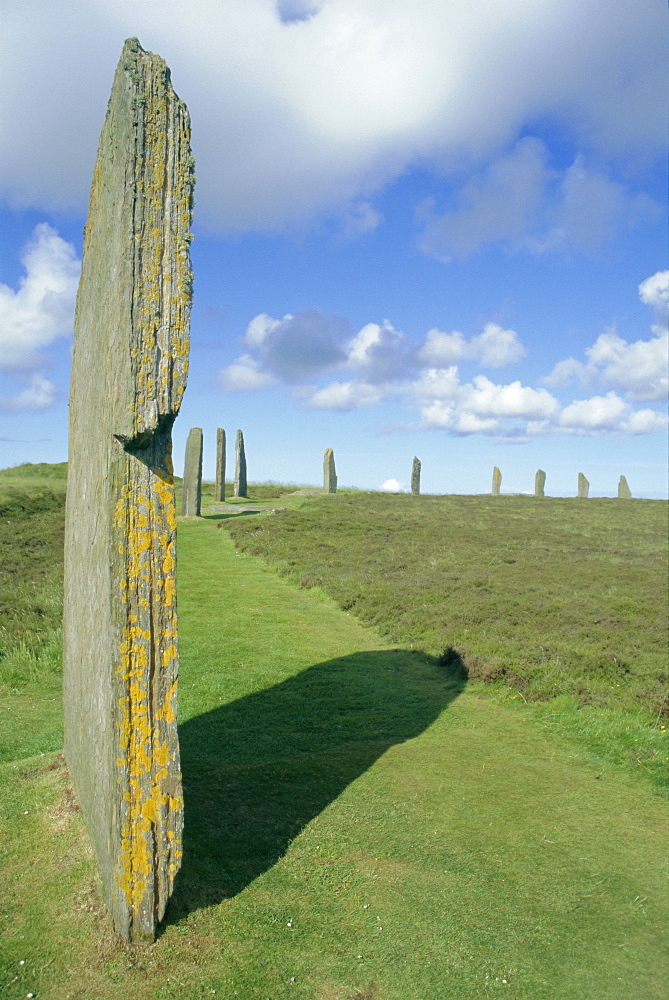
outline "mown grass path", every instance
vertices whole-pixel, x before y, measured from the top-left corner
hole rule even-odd
[[[574,745],[538,729],[532,717],[461,688],[427,657],[393,648],[317,592],[300,590],[264,570],[257,559],[237,554],[228,535],[207,518],[179,525],[179,586],[181,645],[180,731],[186,802],[185,863],[166,924],[154,947],[135,950],[116,942],[99,907],[97,881],[80,820],[68,807],[65,773],[39,757],[3,764],[2,844],[3,1000],[34,993],[49,1000],[224,997],[245,1000],[464,1000],[498,995],[521,1000],[664,1000],[669,975],[663,941],[668,915],[663,871],[667,848],[664,803],[649,787],[587,757]]]

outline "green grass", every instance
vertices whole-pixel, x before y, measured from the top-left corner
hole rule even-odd
[[[323,587],[339,604],[395,641],[436,655],[453,646],[462,657],[472,678],[511,687],[526,699],[543,700],[566,694],[582,705],[657,713],[667,709],[667,506],[660,501],[568,500],[521,497],[413,496],[351,493],[334,497],[313,497],[298,510],[287,510],[272,518],[235,520],[228,525],[239,549],[261,556],[280,573],[305,586]]]
[[[0,766],[0,996],[12,1000],[27,996],[97,1000],[220,997],[248,1000],[453,1000],[503,995],[523,1000],[664,1000],[669,971],[663,937],[669,915],[666,891],[666,807],[648,778],[664,734],[617,708],[577,707],[567,695],[526,706],[514,689],[465,682],[456,656],[445,662],[417,649],[401,648],[338,607],[322,588],[299,589],[235,548],[219,524],[279,526],[287,514],[238,515],[179,523],[178,560],[181,651],[180,730],[186,806],[185,861],[162,933],[150,948],[132,948],[117,941],[101,905],[97,874],[66,770],[58,758],[57,705],[48,675],[0,699],[6,762]],[[286,505],[307,504],[302,515],[349,502],[336,498],[286,498]],[[610,753],[629,738],[636,761]],[[586,740],[578,717],[589,719],[593,738]]]

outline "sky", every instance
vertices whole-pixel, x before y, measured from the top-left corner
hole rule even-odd
[[[216,428],[226,429],[229,455],[237,428],[244,431],[249,480],[319,485],[325,448],[334,448],[339,485],[371,489],[408,489],[414,455],[421,459],[423,493],[489,493],[494,465],[502,470],[502,493],[532,492],[536,469],[545,469],[547,495],[575,496],[579,471],[589,479],[591,496],[614,496],[623,473],[635,497],[667,497],[667,117],[668,13],[662,0],[256,0],[2,0],[0,24],[0,465],[65,461],[73,318],[92,169],[115,68],[127,36],[166,59],[176,91],[189,107],[196,169],[190,376],[173,436],[175,471],[180,474],[189,427],[204,428],[204,478],[214,477]]]

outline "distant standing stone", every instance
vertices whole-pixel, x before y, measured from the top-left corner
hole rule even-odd
[[[502,478],[501,472],[499,468],[495,466],[493,470],[492,485],[492,495],[496,496],[500,494]]]
[[[632,495],[625,476],[621,474],[618,486],[618,498],[627,499],[631,499]]]
[[[324,454],[323,466],[324,484],[324,492],[329,493],[336,493],[337,489],[337,479],[335,467],[334,453],[332,448],[327,448]]]
[[[182,516],[200,517],[201,512],[202,461],[203,453],[203,433],[201,428],[191,428],[186,443],[183,480],[182,503]]]
[[[578,498],[589,498],[589,482],[583,473],[578,473]]]
[[[411,491],[413,495],[420,495],[421,461],[416,457],[413,458],[411,477]]]
[[[166,63],[131,39],[126,41],[114,78],[93,175],[74,327],[74,349],[71,380],[64,586],[63,655],[64,750],[100,870],[105,900],[119,936],[130,941],[153,941],[180,866],[183,805],[176,720],[178,662],[175,575],[176,523],[170,434],[186,386],[192,277],[189,256],[194,178],[188,110],[174,92]]]
[[[237,430],[236,437],[236,458],[234,488],[233,495],[236,497],[247,497],[247,469],[244,442],[243,434],[241,430]]]
[[[216,476],[214,497],[215,501],[221,502],[225,500],[226,449],[226,438],[224,429],[218,428],[217,431],[216,454]]]
[[[545,497],[545,488],[546,474],[544,470],[539,469],[536,473],[535,478],[535,496],[541,497]]]

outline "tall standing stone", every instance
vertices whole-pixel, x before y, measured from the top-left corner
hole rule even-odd
[[[187,378],[192,273],[189,252],[194,177],[188,111],[173,91],[166,63],[131,39],[126,41],[116,73],[98,148],[85,233],[82,273],[77,300],[70,403],[68,488],[66,514],[64,610],[64,750],[99,865],[106,901],[119,935],[132,941],[153,940],[180,865],[183,806],[176,718],[178,660],[175,591],[175,511],[170,431],[179,409]]]
[[[627,499],[631,499],[632,495],[625,476],[621,474],[618,486],[618,498]]]
[[[499,468],[495,466],[493,470],[492,485],[492,495],[496,496],[500,495],[501,488],[502,476],[501,472]]]
[[[200,517],[201,512],[202,469],[203,449],[203,433],[201,428],[191,428],[186,442],[182,496],[182,516]]]
[[[535,496],[545,498],[545,491],[546,473],[544,470],[538,469],[535,475]]]
[[[226,454],[226,438],[224,429],[217,428],[216,455],[216,471],[215,490],[214,497],[216,501],[225,501],[225,495]]]
[[[234,497],[247,497],[247,469],[244,442],[243,434],[241,430],[237,430],[236,437],[236,460],[235,469],[234,492]]]
[[[323,469],[324,482],[323,489],[325,493],[336,493],[337,489],[337,479],[335,465],[334,454],[333,449],[329,448],[324,452]]]
[[[421,462],[416,456],[413,459],[411,477],[411,491],[413,495],[420,495]]]
[[[578,473],[578,498],[589,498],[589,482],[583,473]]]

